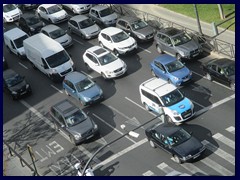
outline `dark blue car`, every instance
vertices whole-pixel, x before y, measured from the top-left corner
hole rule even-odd
[[[182,62],[171,56],[167,54],[164,54],[154,59],[150,64],[152,75],[166,80],[177,86],[183,85],[182,84],[190,81],[192,77],[192,73]]]

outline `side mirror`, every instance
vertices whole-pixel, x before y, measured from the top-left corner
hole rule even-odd
[[[64,128],[66,126],[62,124],[61,127]]]

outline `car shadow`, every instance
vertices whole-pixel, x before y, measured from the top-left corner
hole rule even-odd
[[[94,175],[97,176],[110,176],[115,170],[119,165],[119,162],[114,162],[116,163],[111,164],[106,167],[107,166],[102,166],[98,167],[95,171],[94,169]]]

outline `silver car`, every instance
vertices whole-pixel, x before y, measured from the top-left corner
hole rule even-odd
[[[98,36],[99,33],[101,29],[99,27],[93,20],[88,17],[84,15],[79,15],[72,17],[68,22],[68,28],[70,32],[71,33],[75,33],[84,39],[90,39]]]
[[[61,44],[64,48],[71,46],[73,44],[72,37],[67,34],[66,31],[65,31],[61,28],[55,25],[51,24],[49,25],[48,25],[42,28],[40,32],[50,37]]]
[[[71,11],[75,14],[81,14],[88,13],[90,9],[92,6],[91,4],[62,4],[62,6],[66,9],[70,10]]]

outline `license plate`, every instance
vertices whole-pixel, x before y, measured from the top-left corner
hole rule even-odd
[[[185,79],[183,79],[183,82],[185,82],[189,80],[189,78]]]
[[[189,113],[184,116],[187,117],[191,115],[191,113]]]

